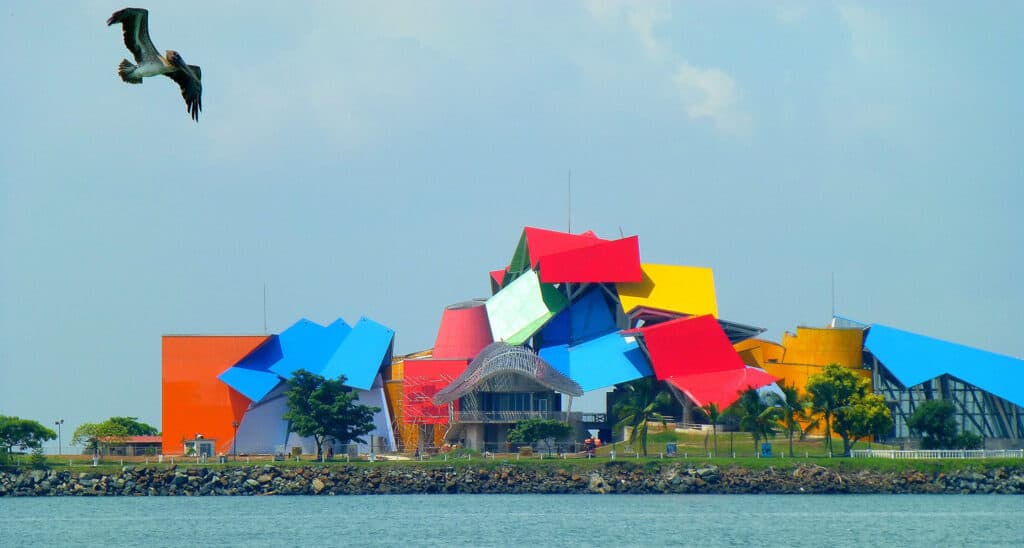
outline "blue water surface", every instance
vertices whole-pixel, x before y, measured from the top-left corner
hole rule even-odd
[[[1024,497],[1001,495],[473,495],[390,495],[382,496],[262,497],[0,498],[0,546],[116,545],[121,546],[599,546],[1019,546],[1024,545]]]

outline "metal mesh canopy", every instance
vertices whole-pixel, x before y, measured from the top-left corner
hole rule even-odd
[[[556,370],[528,348],[495,341],[483,349],[460,376],[448,386],[436,394],[433,399],[434,405],[442,405],[456,400],[478,387],[487,384],[495,391],[501,391],[502,385],[507,385],[508,391],[519,384],[517,380],[525,378],[557,392],[573,396],[583,396],[583,391],[577,383]]]

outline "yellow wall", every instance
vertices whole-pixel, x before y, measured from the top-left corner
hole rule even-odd
[[[863,331],[859,329],[797,327],[797,334],[784,333],[782,344],[756,339],[751,339],[738,343],[734,346],[743,361],[748,365],[762,368],[772,375],[779,378],[781,383],[794,386],[803,394],[810,376],[820,373],[827,364],[837,364],[850,369],[871,381],[871,372],[862,368]]]
[[[785,351],[783,346],[777,343],[760,339],[747,339],[733,346],[746,365],[763,368],[766,362],[781,362]]]
[[[863,333],[862,329],[820,328],[798,327],[796,334],[784,333],[782,342],[785,352],[781,362],[791,364],[826,365],[834,363],[851,368],[860,368],[862,363]]]
[[[712,269],[708,268],[670,265],[642,264],[643,281],[636,283],[620,283],[616,284],[623,310],[627,313],[637,306],[643,306],[693,315],[718,314]]]

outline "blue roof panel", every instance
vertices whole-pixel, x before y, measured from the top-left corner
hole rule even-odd
[[[329,359],[352,329],[340,318],[326,327],[302,318],[279,335],[282,352],[282,358],[269,369],[284,378],[290,378],[295,371],[302,369],[321,375]]]
[[[237,363],[220,374],[217,378],[256,403],[261,400],[283,380],[271,370],[271,366],[280,360],[282,353],[279,336],[269,336],[267,340]]]
[[[586,392],[652,375],[652,368],[633,337],[624,337],[617,332],[605,335],[575,346],[558,345],[542,348],[539,353],[540,357],[579,384],[582,389]]]
[[[908,332],[874,323],[869,329],[864,345],[904,386],[910,387],[942,375],[948,374],[1019,406],[1024,406],[1024,360],[1014,358]]]
[[[254,402],[258,402],[262,399],[283,381],[279,376],[268,371],[260,371],[238,367],[232,367],[218,375],[219,379]]]
[[[362,317],[328,360],[321,375],[333,380],[343,375],[347,378],[345,385],[364,390],[369,390],[382,365],[390,359],[394,331],[366,317]]]

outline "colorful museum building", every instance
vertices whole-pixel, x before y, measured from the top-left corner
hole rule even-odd
[[[523,418],[557,418],[571,423],[579,433],[594,429],[609,437],[613,420],[606,414],[572,411],[573,399],[594,391],[604,392],[640,378],[653,377],[673,393],[683,421],[702,421],[695,408],[714,402],[723,410],[746,388],[770,390],[779,379],[802,388],[813,373],[834,362],[871,379],[873,390],[884,396],[896,420],[892,437],[908,437],[906,419],[919,401],[939,398],[953,401],[961,427],[1007,446],[1021,447],[1024,425],[1024,361],[876,325],[865,324],[838,317],[826,328],[801,327],[778,343],[757,339],[764,329],[719,317],[712,270],[705,267],[641,263],[637,236],[608,240],[589,232],[576,234],[526,227],[506,267],[490,272],[491,295],[444,307],[433,349],[393,357],[394,330],[365,317],[350,325],[340,318],[326,326],[302,319],[277,335],[243,336],[173,335],[163,336],[163,453],[180,455],[193,445],[208,453],[266,454],[315,451],[312,441],[288,432],[284,392],[288,378],[300,368],[330,378],[344,377],[361,402],[378,407],[374,431],[359,452],[413,451],[457,442],[478,450],[502,450],[511,426]]]

